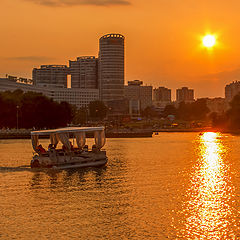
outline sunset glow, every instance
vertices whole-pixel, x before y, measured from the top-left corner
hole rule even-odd
[[[211,47],[215,46],[216,42],[216,37],[213,35],[207,34],[209,35],[204,36],[202,40],[203,46],[209,48],[213,48]]]
[[[240,1],[234,0],[230,4],[226,1],[165,1],[152,0],[151,4],[142,0],[93,0],[89,1],[79,0],[51,0],[47,1],[41,0],[3,0],[0,4],[4,20],[0,24],[1,33],[5,37],[0,40],[1,51],[0,56],[0,76],[4,77],[8,74],[14,76],[32,78],[32,69],[41,65],[60,64],[66,64],[80,56],[98,56],[98,41],[101,36],[110,33],[118,33],[125,36],[125,71],[125,83],[130,80],[139,79],[146,84],[156,87],[160,84],[169,88],[174,92],[177,87],[186,86],[196,89],[196,97],[223,97],[224,93],[223,88],[225,84],[238,78],[239,66],[239,50],[238,45],[240,36],[236,31],[238,27]],[[213,40],[206,38],[207,34],[213,36]]]
[[[197,139],[197,150],[199,159],[194,169],[191,182],[192,186],[188,192],[190,199],[187,203],[188,214],[187,217],[186,228],[183,235],[189,239],[194,239],[197,234],[198,239],[226,239],[230,237],[233,239],[235,238],[234,232],[230,229],[222,232],[220,226],[227,226],[229,223],[229,217],[234,215],[233,214],[232,210],[228,204],[228,202],[231,197],[232,191],[232,187],[229,183],[228,168],[224,161],[226,152],[227,150],[223,143],[221,134],[213,132],[206,132]]]

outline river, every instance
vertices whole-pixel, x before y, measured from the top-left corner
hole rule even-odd
[[[105,146],[109,161],[105,168],[61,171],[48,170],[44,171],[34,171],[28,168],[32,155],[31,140],[0,140],[0,239],[7,239],[170,239],[240,239],[240,137],[226,134],[214,133],[161,133],[152,138],[108,139]],[[47,140],[42,140],[43,144],[47,145]]]

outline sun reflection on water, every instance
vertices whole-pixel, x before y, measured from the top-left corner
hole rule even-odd
[[[195,165],[191,180],[191,186],[187,193],[188,201],[184,207],[185,225],[178,237],[183,237],[187,239],[235,239],[234,233],[229,226],[233,222],[232,210],[229,204],[233,195],[233,188],[231,184],[229,173],[229,166],[224,162],[227,149],[224,146],[219,133],[207,132],[199,136],[197,143],[198,164]]]

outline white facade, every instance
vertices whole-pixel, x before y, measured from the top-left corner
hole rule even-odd
[[[60,102],[65,101],[69,103],[70,104],[75,105],[79,108],[82,107],[86,107],[88,106],[90,102],[94,101],[99,100],[99,90],[97,89],[79,89],[63,88],[61,89],[56,89],[54,90],[54,94],[52,98],[55,101]]]
[[[87,107],[90,102],[97,100],[99,100],[99,90],[97,89],[80,89],[62,88],[57,85],[47,85],[36,86],[31,84],[21,83],[10,80],[7,78],[0,78],[0,91],[13,91],[19,89],[20,89],[25,92],[29,92],[30,91],[40,93],[54,100],[54,101],[61,102],[65,101],[72,105],[76,105],[78,108],[83,107]]]

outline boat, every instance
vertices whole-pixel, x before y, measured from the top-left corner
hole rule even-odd
[[[105,135],[105,131],[104,127],[69,127],[63,128],[49,130],[33,131],[31,133],[32,144],[34,151],[34,155],[31,161],[31,168],[41,168],[64,169],[76,168],[89,167],[97,167],[105,165],[107,161],[106,151],[101,149],[105,144],[106,140]],[[95,142],[90,150],[88,149],[88,145],[86,145],[86,134],[91,134],[94,136]],[[44,149],[40,143],[39,145],[39,138],[48,136],[50,143],[47,150]],[[77,147],[73,146],[75,141]]]

